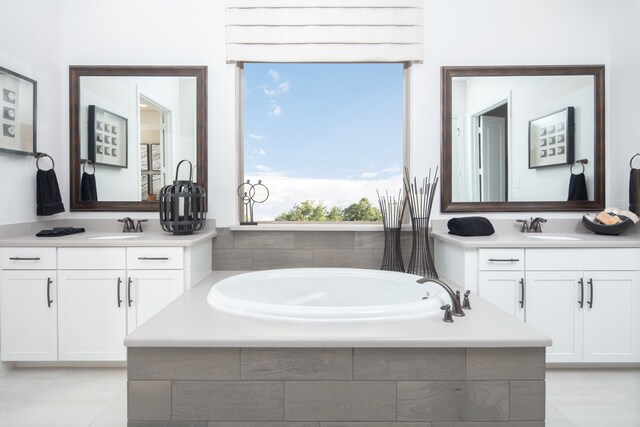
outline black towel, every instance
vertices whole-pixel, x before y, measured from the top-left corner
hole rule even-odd
[[[38,237],[56,237],[63,236],[80,233],[85,232],[85,228],[63,227],[55,227],[52,229],[48,229],[42,230],[35,235]]]
[[[83,171],[81,178],[81,201],[98,201],[97,194],[96,182],[95,178],[95,174],[89,174]]]
[[[571,174],[570,178],[568,194],[567,201],[584,201],[588,200],[588,197],[586,185],[586,179],[584,173],[580,173],[578,174]]]
[[[630,172],[629,191],[629,210],[637,215],[640,215],[640,169],[636,169],[632,168]]]
[[[37,192],[36,196],[37,200],[37,215],[42,216],[51,215],[65,211],[62,201],[56,175],[54,169],[46,170],[38,169],[36,177],[37,188]]]
[[[453,218],[448,221],[447,225],[449,229],[449,234],[464,236],[488,236],[494,234],[495,231],[490,221],[484,217],[463,217],[459,218]]]

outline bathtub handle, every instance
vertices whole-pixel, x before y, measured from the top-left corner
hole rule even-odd
[[[578,282],[580,286],[580,298],[578,301],[580,309],[581,308],[583,308],[584,304],[584,283],[583,278],[580,278]]]
[[[593,286],[593,279],[589,278],[588,282],[590,289],[590,300],[586,302],[589,304],[589,308],[592,308],[593,306],[594,295]]]
[[[522,309],[524,308],[525,298],[525,287],[524,278],[521,278],[519,282],[520,286],[521,295],[521,299],[519,300],[520,308]]]

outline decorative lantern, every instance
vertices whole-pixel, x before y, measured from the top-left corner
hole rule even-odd
[[[178,163],[176,170],[176,178],[172,185],[167,185],[162,188],[160,192],[160,223],[164,231],[171,232],[175,235],[186,235],[203,229],[206,221],[206,212],[207,206],[205,189],[192,182],[192,163],[187,160],[183,160]],[[178,180],[178,174],[180,166],[183,162],[188,162],[190,166],[190,171],[189,180]]]

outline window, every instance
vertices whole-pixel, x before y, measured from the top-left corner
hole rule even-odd
[[[253,184],[260,180],[269,188],[270,196],[266,202],[255,206],[255,219],[259,221],[288,220],[370,220],[373,218],[350,214],[344,215],[346,209],[366,198],[376,209],[378,205],[376,191],[393,195],[401,191],[404,147],[404,63],[350,63],[346,64],[290,63],[243,63],[243,159],[244,183],[248,178]],[[315,209],[316,215],[301,216],[282,215],[302,205]],[[317,215],[321,204],[326,215]]]

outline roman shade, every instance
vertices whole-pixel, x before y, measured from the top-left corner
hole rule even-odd
[[[227,62],[421,62],[423,58],[423,0],[227,0],[226,17]]]

